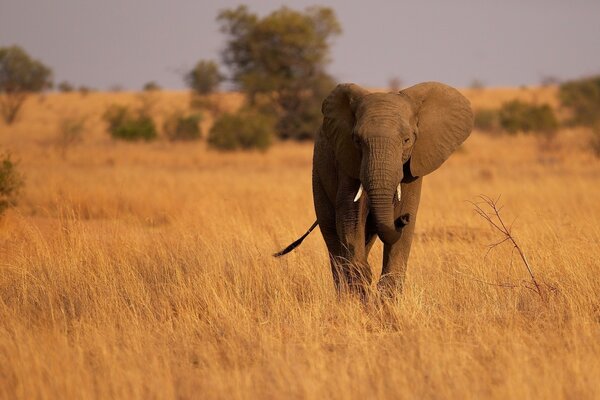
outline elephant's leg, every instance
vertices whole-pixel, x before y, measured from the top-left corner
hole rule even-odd
[[[342,270],[346,278],[350,289],[364,295],[367,287],[372,283],[372,272],[367,260],[366,220],[368,212],[366,192],[356,203],[354,199],[360,185],[360,180],[341,175],[338,179],[338,191],[336,197],[336,230],[341,242],[343,257],[341,261]]]
[[[326,244],[330,261],[334,284],[337,291],[340,291],[341,285],[345,284],[345,278],[341,270],[340,263],[344,255],[341,244],[341,241],[337,233],[336,226],[336,219],[335,208],[333,204],[329,199],[321,181],[317,173],[313,173],[313,196],[316,214],[320,230]]]
[[[378,286],[385,296],[393,296],[402,292],[413,235],[415,226],[421,191],[422,177],[410,183],[402,184],[402,200],[400,205],[395,208],[395,219],[406,214],[410,215],[408,224],[403,227],[400,239],[392,245],[384,244],[383,263],[382,274]]]

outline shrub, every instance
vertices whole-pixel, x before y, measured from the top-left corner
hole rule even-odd
[[[203,117],[198,113],[186,115],[180,112],[177,112],[167,118],[163,126],[164,131],[168,139],[172,141],[196,140],[201,138],[201,131],[199,125]]]
[[[12,160],[9,153],[5,153],[0,156],[0,215],[9,207],[16,205],[18,195],[20,190],[23,185],[23,179],[21,175],[17,170],[17,163]]]
[[[215,123],[209,133],[208,142],[211,147],[223,150],[250,149],[255,148],[262,150],[266,150],[272,143],[272,135],[274,128],[274,121],[272,117],[255,111],[243,110],[236,114],[225,114],[215,121]]]
[[[509,133],[515,133],[520,131],[525,132],[534,132],[553,133],[558,127],[558,122],[552,108],[546,104],[540,105],[530,104],[517,100],[513,100],[503,104],[499,111],[499,122],[501,127]]]
[[[88,95],[93,89],[87,86],[83,85],[79,87],[78,90],[81,95],[84,96]]]
[[[161,86],[157,83],[154,81],[150,81],[146,83],[145,83],[143,87],[143,90],[146,91],[157,91],[161,90]]]
[[[596,157],[600,158],[600,123],[598,123],[592,127],[592,136],[590,142],[590,146],[593,152]]]
[[[600,75],[592,77],[573,81],[566,82],[560,85],[559,90],[559,98],[563,106],[571,110],[572,114],[572,118],[569,122],[572,124],[579,124],[589,126],[593,126],[600,122]]]
[[[68,149],[73,146],[81,142],[87,118],[78,116],[69,116],[63,118],[59,121],[57,138],[56,142],[57,146],[61,152],[62,157],[65,158]]]
[[[108,131],[113,138],[131,141],[143,140],[148,141],[156,138],[157,134],[154,122],[146,113],[140,111],[136,112],[132,112],[127,106],[111,105],[106,111],[103,116],[108,125]]]
[[[479,130],[488,132],[497,131],[500,129],[499,118],[499,114],[498,110],[492,109],[481,109],[474,112],[474,127]]]
[[[59,83],[57,87],[60,92],[67,93],[72,92],[74,89],[73,85],[72,85],[67,81],[63,81]]]

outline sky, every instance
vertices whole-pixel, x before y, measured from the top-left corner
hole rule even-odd
[[[344,32],[332,42],[332,61],[328,69],[338,82],[352,82],[371,87],[385,87],[391,78],[399,78],[404,86],[433,79],[460,87],[470,86],[476,79],[487,86],[515,86],[537,84],[546,76],[565,80],[600,73],[600,0],[438,0],[407,1],[377,0],[359,1],[349,0],[295,1],[263,0],[245,2],[251,11],[263,16],[283,5],[299,10],[317,4],[333,8]],[[180,89],[185,87],[182,77],[199,59],[218,59],[226,41],[215,19],[220,9],[237,7],[241,1],[225,0],[166,0],[0,0],[0,47],[16,44],[53,69],[56,82],[66,80],[77,86],[82,85],[102,89],[119,86],[125,89],[140,89],[147,81],[155,81],[164,88]]]

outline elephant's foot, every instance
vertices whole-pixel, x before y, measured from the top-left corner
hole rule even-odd
[[[334,272],[334,281],[338,293],[347,293],[357,295],[363,300],[367,298],[368,294],[371,290],[372,280],[372,272],[368,263],[360,262],[351,262],[345,261],[337,264],[337,268]]]
[[[404,274],[387,273],[387,274],[382,275],[377,285],[378,290],[380,295],[382,299],[393,299],[401,295],[403,291],[404,278]]]

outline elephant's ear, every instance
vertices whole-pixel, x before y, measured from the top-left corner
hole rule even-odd
[[[437,169],[470,134],[473,126],[473,114],[469,100],[455,89],[442,83],[432,82],[425,82],[403,90],[400,93],[409,97],[414,103],[418,129],[416,141],[411,156],[410,169],[413,176],[424,176]]]
[[[322,107],[323,118],[322,133],[327,139],[333,148],[338,165],[345,173],[355,178],[359,177],[361,158],[360,150],[354,144],[352,138],[352,133],[355,123],[355,112],[357,104],[362,97],[368,93],[368,91],[355,84],[350,83],[348,84],[339,84],[329,95],[323,102]]]

